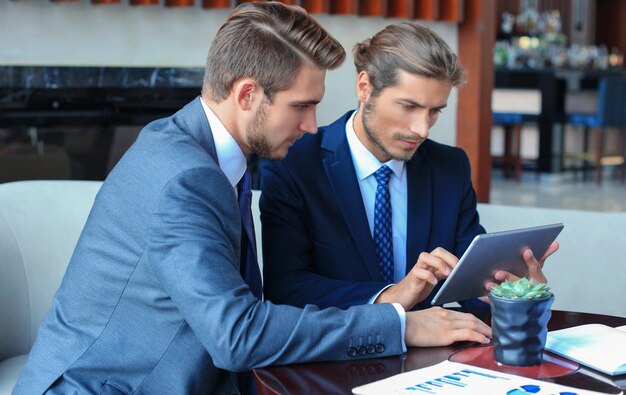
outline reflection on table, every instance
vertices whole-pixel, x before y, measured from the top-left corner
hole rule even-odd
[[[259,394],[350,394],[352,388],[386,378],[393,375],[430,366],[446,360],[453,354],[462,349],[475,346],[471,343],[464,342],[445,347],[419,348],[409,348],[407,354],[402,356],[351,361],[313,363],[255,369],[254,374]],[[553,311],[551,320],[548,325],[550,331],[590,323],[600,323],[613,327],[626,325],[626,318],[593,314],[558,311]],[[577,371],[568,375],[548,379],[549,381],[564,385],[609,393],[621,393],[620,390],[608,384]],[[490,314],[486,314],[481,318],[486,322],[490,322]]]

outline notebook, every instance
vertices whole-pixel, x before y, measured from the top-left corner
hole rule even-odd
[[[601,324],[589,324],[548,332],[545,349],[552,352],[609,375],[619,375],[626,374],[626,326],[614,328]]]

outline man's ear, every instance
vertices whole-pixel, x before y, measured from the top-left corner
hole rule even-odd
[[[233,91],[235,100],[237,104],[242,110],[247,111],[251,110],[255,99],[259,94],[263,94],[257,83],[253,79],[249,78],[242,78],[234,82],[233,87]]]
[[[369,76],[366,71],[361,71],[357,78],[356,91],[359,101],[364,102],[368,101],[373,89]]]

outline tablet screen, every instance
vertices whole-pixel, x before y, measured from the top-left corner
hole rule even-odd
[[[564,227],[562,223],[505,231],[482,234],[475,237],[432,301],[433,306],[480,297],[486,294],[485,284],[490,281],[494,281],[493,277],[496,271],[504,270],[521,277],[528,277],[528,268],[522,256],[522,251],[526,248],[530,248],[536,257],[542,257]]]

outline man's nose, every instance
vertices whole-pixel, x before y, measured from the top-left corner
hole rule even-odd
[[[430,123],[430,119],[426,116],[421,114],[413,118],[410,128],[410,130],[413,134],[417,134],[423,140],[429,138],[429,132],[431,124]]]
[[[316,110],[314,107],[313,109],[312,109],[308,111],[300,125],[300,129],[304,132],[313,134],[317,133]]]

